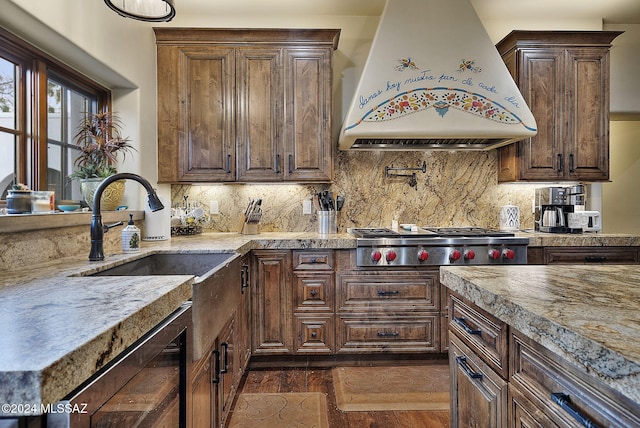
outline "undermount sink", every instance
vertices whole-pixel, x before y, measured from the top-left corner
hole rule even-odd
[[[90,276],[137,276],[160,275],[193,275],[197,277],[203,277],[216,268],[231,260],[237,253],[161,253],[153,254],[127,262],[126,263],[91,274]]]

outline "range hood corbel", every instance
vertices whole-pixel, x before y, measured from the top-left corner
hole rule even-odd
[[[534,118],[469,0],[388,0],[386,4],[352,103],[347,113],[339,138],[339,149],[376,150],[486,150],[534,136],[537,132]]]

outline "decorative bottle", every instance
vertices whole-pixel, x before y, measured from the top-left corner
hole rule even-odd
[[[130,215],[130,219],[126,227],[122,231],[122,249],[124,253],[129,253],[136,252],[140,251],[140,244],[141,240],[140,229],[135,226],[133,219],[133,214],[128,214]]]

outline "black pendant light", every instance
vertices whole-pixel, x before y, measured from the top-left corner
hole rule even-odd
[[[173,0],[104,0],[107,5],[121,16],[143,21],[154,22],[169,22],[175,15],[175,9],[173,5]]]

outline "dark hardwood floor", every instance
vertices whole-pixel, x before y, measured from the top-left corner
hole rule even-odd
[[[318,392],[325,393],[327,398],[328,419],[330,428],[357,428],[376,427],[393,428],[397,427],[418,428],[449,428],[449,412],[407,411],[344,412],[337,408],[333,385],[332,373],[330,368],[286,368],[284,369],[252,369],[246,374],[240,387],[240,393],[309,392]]]

